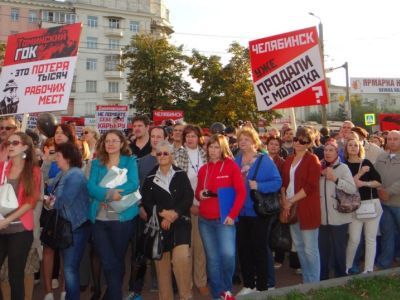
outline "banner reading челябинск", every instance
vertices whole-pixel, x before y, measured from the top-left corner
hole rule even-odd
[[[66,110],[68,105],[77,57],[79,39],[82,27],[81,23],[67,25],[21,33],[9,36],[2,71],[0,77],[0,115]]]

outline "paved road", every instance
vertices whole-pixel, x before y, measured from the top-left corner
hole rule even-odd
[[[288,267],[288,259],[286,259],[285,263],[280,269],[276,270],[276,287],[278,288],[297,284],[301,282],[301,275],[295,274],[294,270]],[[146,279],[143,295],[142,295],[144,300],[158,300],[158,292],[150,292],[150,280],[149,275]],[[43,300],[43,291],[42,286],[39,284],[35,287],[33,300]],[[86,292],[81,293],[81,300],[89,300],[91,295],[89,288]],[[209,297],[202,297],[198,294],[196,289],[194,289],[194,299],[203,300],[211,298]],[[242,287],[241,285],[235,285],[234,288],[234,292],[238,292]],[[59,291],[55,289],[55,299],[58,300]]]

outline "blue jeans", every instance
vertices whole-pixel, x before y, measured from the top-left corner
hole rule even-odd
[[[301,230],[299,223],[295,223],[297,224],[290,225],[291,236],[297,252],[301,266],[303,278],[304,283],[314,282],[318,282],[320,279],[320,258],[318,244],[318,239],[319,229],[307,230]]]
[[[100,258],[106,280],[107,290],[105,295],[103,298],[108,300],[121,299],[123,298],[122,293],[122,289],[125,266],[125,257],[128,246],[133,233],[134,225],[132,220],[124,222],[114,221],[101,221],[97,220],[93,226],[93,239],[95,250],[98,254]]]
[[[207,262],[207,274],[213,298],[219,298],[220,294],[225,291],[232,291],[232,278],[235,268],[235,255],[236,247],[235,243],[236,239],[236,230],[235,226],[224,225],[218,220],[209,220],[199,217],[199,228],[205,251]]]
[[[395,254],[395,245],[396,235],[399,230],[400,232],[400,207],[395,207],[389,206],[382,204],[383,212],[380,223],[381,235],[381,252],[379,256],[377,261],[377,265],[381,268],[390,268],[393,262]]]
[[[66,299],[69,300],[80,300],[80,265],[83,254],[88,241],[91,229],[91,225],[87,223],[78,228],[73,231],[73,245],[61,251],[63,259],[64,265],[64,275],[65,281]]]

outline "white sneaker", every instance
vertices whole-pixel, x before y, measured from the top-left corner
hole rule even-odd
[[[54,296],[53,293],[50,293],[46,294],[43,300],[54,300]]]
[[[52,279],[51,286],[52,284],[52,289],[56,289],[59,288],[59,283],[58,279]]]
[[[66,296],[66,292],[64,291],[62,292],[61,292],[60,296],[60,300],[65,300]]]
[[[246,295],[252,293],[256,291],[256,289],[246,288],[248,287],[243,287],[236,296],[241,296]]]

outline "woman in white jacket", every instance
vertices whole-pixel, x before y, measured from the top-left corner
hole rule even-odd
[[[324,147],[324,158],[321,163],[322,168],[320,182],[321,216],[321,224],[319,232],[319,245],[321,264],[321,270],[320,279],[323,280],[329,279],[330,268],[333,266],[336,278],[346,275],[346,253],[348,225],[352,222],[352,213],[340,213],[337,209],[336,188],[350,194],[356,193],[357,189],[354,182],[351,172],[347,165],[340,162],[338,155],[338,146],[335,140],[328,140]],[[333,260],[333,265],[331,263]]]

